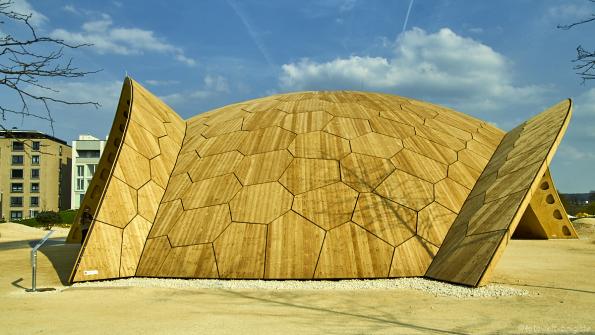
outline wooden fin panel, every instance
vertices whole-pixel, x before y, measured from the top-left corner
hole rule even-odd
[[[461,209],[460,214],[455,220],[425,276],[432,278],[472,286],[482,285],[486,283],[513,232],[516,228],[543,176],[552,157],[567,127],[571,114],[571,101],[565,100],[531,119],[505,135],[485,169],[491,172],[482,174]],[[503,168],[508,160],[514,157],[511,153],[520,151],[529,152],[537,149],[548,150],[541,162],[519,161],[519,169]],[[499,208],[516,209],[513,213],[503,215]],[[535,131],[548,136],[542,137],[534,137]],[[543,143],[549,143],[549,148],[543,148]],[[488,215],[489,220],[481,216]]]
[[[80,212],[88,208],[97,221],[90,227],[87,240],[82,247],[71,277],[71,281],[81,281],[134,276],[147,236],[152,225],[164,192],[163,185],[168,183],[175,164],[163,163],[174,161],[179,153],[185,132],[186,124],[174,111],[130,78],[126,78],[117,112],[107,145],[90,186],[90,196],[86,196],[82,203]],[[75,237],[80,236],[79,213],[71,230],[70,241],[75,242]],[[115,238],[115,233],[105,233],[117,228],[119,238]],[[160,162],[157,168],[151,168],[151,161]],[[88,260],[95,258],[102,261],[94,263]],[[87,275],[90,271],[98,274]]]

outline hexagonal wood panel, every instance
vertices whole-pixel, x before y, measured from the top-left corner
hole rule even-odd
[[[415,211],[400,205],[392,201],[372,193],[362,193],[358,199],[352,220],[367,230],[393,246],[397,246],[416,234],[417,213]]]
[[[424,180],[399,170],[396,170],[377,187],[375,191],[384,197],[394,201],[400,204],[415,210],[420,210],[434,201],[434,192],[432,184]]]
[[[171,229],[167,234],[169,241],[173,247],[183,246],[213,242],[227,227],[231,222],[229,207],[226,203],[222,205],[218,205],[183,211],[181,215],[176,218]]]
[[[243,185],[249,185],[270,182],[278,180],[292,161],[294,157],[286,150],[280,150],[246,156],[236,168],[235,173],[238,178]]]
[[[278,181],[287,188],[292,194],[297,195],[309,191],[313,189],[332,184],[341,180],[339,164],[336,160],[316,159],[295,158]]]
[[[351,152],[350,148],[349,141],[340,137],[324,132],[309,132],[311,133],[298,134],[290,145],[289,150],[295,157],[306,158],[335,159],[339,160]]]
[[[358,195],[358,192],[352,189],[343,183],[339,182],[323,187],[295,196],[292,208],[294,211],[302,215],[324,229],[328,230],[333,228],[350,220],[353,212]]]
[[[238,222],[263,223],[269,223],[283,214],[291,208],[293,200],[293,195],[286,190],[282,185],[277,182],[246,186],[241,189],[238,193],[230,202],[230,207],[232,220]]]
[[[360,192],[369,192],[376,188],[395,168],[393,164],[389,160],[357,153],[352,153],[341,160],[341,177],[343,182]]]
[[[333,117],[333,116],[328,113],[324,111],[316,111],[312,112],[300,113],[286,115],[281,123],[281,127],[285,129],[293,132],[297,134],[310,132],[322,130]]]
[[[372,131],[369,121],[364,119],[357,119],[341,117],[335,117],[328,123],[324,129],[326,132],[348,139],[352,139],[366,134]]]
[[[265,271],[265,278],[272,279],[284,279],[288,278],[309,279],[313,277],[315,268],[325,235],[325,231],[315,225],[293,211],[289,211],[269,224],[268,229]]]
[[[391,260],[394,248],[387,243],[378,238],[352,222],[348,222],[328,232],[323,245],[318,265],[314,277],[318,279],[329,278],[378,278],[387,277],[389,272]]]
[[[236,223],[232,223],[221,235],[214,243],[214,247],[216,255],[220,278],[244,278],[259,279],[264,277],[264,258],[266,246],[267,226],[258,224]]]

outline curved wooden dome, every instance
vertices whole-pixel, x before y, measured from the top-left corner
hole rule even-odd
[[[95,179],[95,198],[87,196],[82,204],[94,213],[95,222],[73,275],[73,281],[136,276],[199,278],[302,279],[382,278],[426,275],[471,192],[482,193],[481,204],[501,199],[502,194],[491,192],[494,180],[488,179],[489,187],[482,192],[474,190],[487,166],[498,164],[494,171],[499,172],[509,159],[508,155],[496,162],[491,161],[508,134],[487,123],[456,111],[413,99],[384,94],[357,92],[304,92],[278,95],[226,106],[183,121],[176,113],[135,82],[126,80],[119,108],[125,111],[125,117],[117,115],[110,138],[114,145],[114,153],[99,165],[112,168]],[[567,122],[567,113],[558,112],[546,119],[558,130],[548,134],[542,146],[553,146]],[[492,257],[477,268],[480,274],[461,283],[477,285],[491,261]],[[538,170],[520,179],[527,191],[538,175]],[[514,203],[528,202],[527,192],[519,199],[515,192]],[[535,161],[546,168],[546,158],[536,154]],[[70,239],[76,240],[79,228],[72,228]],[[515,133],[512,146],[522,138]],[[514,167],[523,167],[524,162],[516,161]]]

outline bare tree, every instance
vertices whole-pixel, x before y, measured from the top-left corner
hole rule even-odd
[[[98,102],[86,101],[74,101],[66,100],[56,97],[57,90],[51,87],[50,79],[63,78],[75,78],[84,76],[99,71],[84,71],[74,66],[71,58],[65,57],[64,50],[82,48],[90,44],[69,44],[62,40],[44,36],[39,36],[34,26],[31,22],[32,13],[18,13],[12,10],[13,4],[11,0],[0,0],[0,83],[2,91],[14,94],[18,103],[14,106],[5,105],[6,98],[0,101],[0,116],[2,121],[6,121],[7,113],[16,114],[23,118],[31,117],[49,121],[53,136],[54,128],[54,120],[51,113],[50,104],[75,105],[92,105],[99,108]],[[0,123],[1,129],[6,130],[5,126]]]
[[[572,61],[577,64],[573,67],[577,72],[577,74],[583,79],[583,83],[587,80],[595,79],[595,50],[591,51],[586,49],[581,45],[579,45],[576,50],[577,50],[577,57]],[[560,29],[568,30],[576,26],[592,22],[595,22],[595,12],[588,17],[570,24],[556,26]],[[595,3],[595,0],[588,0],[591,2]]]

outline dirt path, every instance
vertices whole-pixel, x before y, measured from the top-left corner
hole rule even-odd
[[[72,260],[76,256],[77,246],[61,244],[66,232],[58,232],[39,253],[38,287],[56,287],[58,291],[39,293],[25,293],[23,288],[30,287],[29,245],[46,233],[37,229],[17,227],[11,224],[0,224],[0,334],[58,333],[65,334],[77,333],[94,334],[122,333],[137,334],[160,333],[279,334],[395,334],[470,334],[483,333],[540,334],[544,333],[573,334],[595,334],[595,241],[588,235],[577,241],[512,241],[496,270],[494,281],[530,291],[528,296],[459,299],[451,297],[437,297],[419,290],[287,291],[201,289],[140,288],[64,287],[62,283],[68,276]]]

